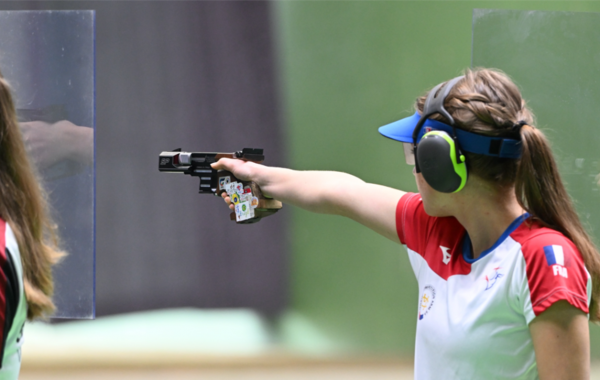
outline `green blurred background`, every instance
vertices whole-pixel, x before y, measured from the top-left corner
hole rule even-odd
[[[412,105],[416,97],[439,82],[454,77],[471,64],[473,8],[589,12],[600,12],[600,2],[558,1],[483,1],[309,2],[292,1],[274,3],[279,64],[285,115],[290,167],[297,169],[343,170],[367,181],[412,191],[416,190],[410,167],[404,165],[402,146],[377,134],[379,126],[413,113]],[[417,293],[415,278],[403,249],[356,224],[338,217],[318,215],[294,209],[292,215],[291,301],[289,310],[280,320],[281,337],[286,346],[308,353],[337,353],[344,352],[413,354]],[[592,356],[600,356],[600,330],[592,325]],[[525,53],[519,59],[528,60]]]

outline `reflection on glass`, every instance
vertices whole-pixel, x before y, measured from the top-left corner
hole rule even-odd
[[[24,141],[31,159],[44,179],[49,180],[75,175],[92,166],[93,162],[93,128],[78,126],[66,119],[66,114],[64,106],[51,106],[41,110],[18,110],[19,121]]]
[[[22,134],[31,159],[37,168],[49,195],[54,218],[58,225],[63,247],[70,255],[55,268],[55,302],[57,306],[56,317],[73,318],[92,318],[94,314],[94,163],[94,11],[2,11],[0,15],[0,67],[13,89]]]

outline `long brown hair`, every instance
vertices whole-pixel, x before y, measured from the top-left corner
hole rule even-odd
[[[505,189],[514,189],[519,203],[530,215],[545,225],[562,233],[572,241],[581,253],[587,269],[592,277],[592,299],[590,309],[590,320],[600,321],[600,256],[598,251],[576,213],[574,205],[564,186],[548,141],[542,132],[534,126],[535,122],[533,114],[527,107],[517,87],[507,75],[498,70],[488,69],[465,70],[465,77],[455,85],[444,102],[444,106],[454,119],[455,125],[459,128],[489,135],[513,136],[522,140],[522,156],[519,160],[479,155],[465,152],[469,173]],[[416,109],[422,111],[426,95],[417,99]],[[442,115],[434,114],[430,118],[449,123]],[[513,128],[522,121],[524,125],[520,128]]]
[[[53,312],[54,306],[52,299],[53,289],[52,267],[64,254],[58,247],[58,239],[55,226],[48,214],[46,196],[29,162],[19,127],[9,85],[0,73],[0,218],[4,219],[12,228],[18,243],[23,269],[24,289],[28,307],[27,315],[28,319],[47,316]]]

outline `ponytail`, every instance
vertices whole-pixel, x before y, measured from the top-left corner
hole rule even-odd
[[[600,257],[597,249],[589,236],[586,232],[576,212],[574,205],[563,184],[548,141],[541,131],[529,125],[523,125],[520,131],[522,143],[522,156],[517,168],[515,190],[519,204],[535,218],[545,225],[562,233],[573,242],[582,255],[586,267],[592,278],[592,298],[589,315],[591,321],[600,321],[600,311],[598,307],[600,296]]]
[[[518,202],[532,217],[546,226],[560,232],[572,241],[582,255],[586,267],[592,278],[592,297],[589,314],[592,321],[600,322],[600,253],[585,230],[577,214],[573,203],[564,186],[548,142],[543,133],[534,127],[534,116],[527,106],[518,88],[507,75],[498,70],[481,68],[476,70],[467,69],[462,80],[455,84],[445,100],[444,107],[452,116],[457,128],[493,136],[519,136],[522,142],[522,156],[519,160],[507,158],[499,158],[465,152],[469,173],[506,191],[515,191]],[[416,108],[422,112],[426,96],[417,98]],[[448,123],[442,115],[434,114],[429,118]]]

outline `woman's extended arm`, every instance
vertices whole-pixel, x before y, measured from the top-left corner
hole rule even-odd
[[[590,379],[590,346],[588,320],[585,314],[580,310],[571,305],[566,301],[559,301],[551,306],[530,323],[530,327],[536,358],[540,380],[581,379]]]
[[[404,192],[384,186],[366,183],[358,178],[345,173],[324,171],[297,171],[281,168],[269,167],[253,163],[230,159],[222,159],[214,164],[212,168],[231,171],[238,179],[255,181],[265,194],[276,199],[313,212],[339,215],[348,217],[370,228],[395,242],[399,242],[396,230],[395,213],[397,204]]]

